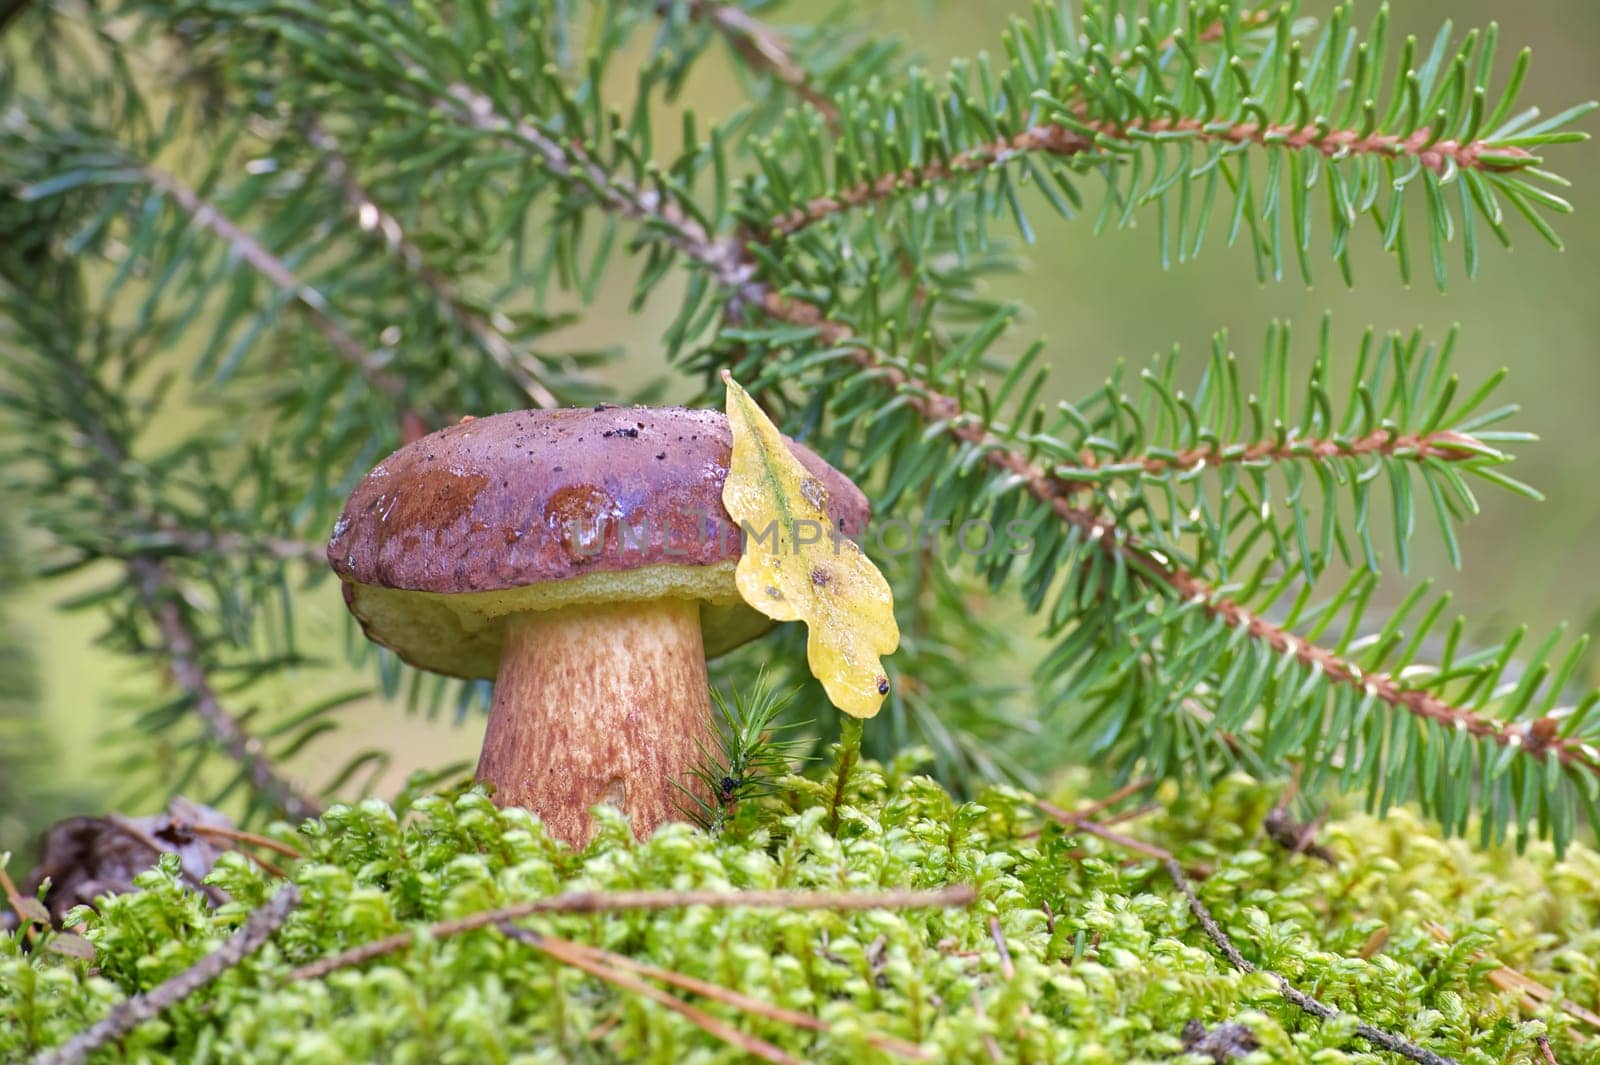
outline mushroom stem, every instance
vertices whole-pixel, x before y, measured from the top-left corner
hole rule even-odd
[[[587,604],[523,613],[510,618],[476,779],[494,785],[497,805],[520,806],[540,816],[551,835],[575,846],[585,845],[593,834],[589,808],[604,801],[628,813],[635,835],[644,840],[662,823],[683,818],[689,798],[681,788],[694,786],[693,767],[715,746],[698,604],[681,598]]]

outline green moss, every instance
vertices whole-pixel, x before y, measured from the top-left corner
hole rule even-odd
[[[1095,841],[1040,827],[1025,795],[1000,788],[960,805],[904,759],[887,768],[864,762],[852,775],[836,836],[827,831],[834,782],[796,778],[739,811],[717,839],[682,825],[637,845],[614,818],[582,855],[553,844],[526,812],[497,810],[477,791],[423,798],[401,817],[380,801],[335,809],[291,839],[307,855],[292,871],[305,897],[293,918],[263,951],[123,1042],[125,1060],[473,1062],[643,1061],[679,1064],[744,1061],[743,1055],[667,1010],[565,967],[491,929],[432,941],[317,981],[289,982],[291,967],[408,927],[562,891],[667,888],[866,890],[973,882],[981,897],[970,910],[833,913],[719,909],[530,918],[528,926],[710,980],[829,1022],[832,1034],[810,1033],[697,998],[698,1006],[811,1062],[892,1061],[863,1037],[881,1031],[924,1043],[941,1060],[1059,1062],[1179,1062],[1184,1021],[1243,1021],[1261,1042],[1249,1062],[1391,1061],[1352,1038],[1347,1025],[1317,1022],[1285,1004],[1268,978],[1234,973],[1205,940],[1165,874]],[[1179,799],[1132,830],[1216,869],[1200,890],[1246,955],[1331,1003],[1467,1063],[1535,1062],[1546,1026],[1563,1063],[1594,1060],[1596,1044],[1561,1011],[1525,1017],[1515,995],[1494,989],[1482,951],[1593,1009],[1600,994],[1600,855],[1577,846],[1561,861],[1542,848],[1520,857],[1442,841],[1411,814],[1338,820],[1321,837],[1342,856],[1337,868],[1285,854],[1257,832],[1271,798],[1253,785],[1228,781],[1209,796]],[[124,995],[151,987],[215,948],[277,885],[243,857],[229,854],[212,876],[236,901],[213,911],[166,868],[143,875],[143,892],[107,899],[98,914],[82,911],[98,967],[0,941],[0,1058],[11,1060],[82,1030]],[[1006,977],[990,927],[996,916],[1015,970]],[[1360,958],[1380,927],[1389,933],[1380,951]],[[1448,946],[1423,927],[1434,920],[1454,937]]]

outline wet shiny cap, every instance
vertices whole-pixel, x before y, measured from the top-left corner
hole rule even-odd
[[[742,542],[720,499],[732,443],[726,417],[715,410],[602,406],[596,408],[514,412],[467,420],[408,444],[378,465],[354,490],[334,530],[327,558],[344,583],[345,600],[370,637],[418,667],[461,677],[494,677],[508,615],[575,604],[675,597],[700,601],[707,655],[715,656],[764,631],[771,623],[741,602],[732,577]],[[871,514],[866,498],[852,482],[803,445],[790,441],[791,450],[827,493],[829,517],[843,534],[859,534]]]

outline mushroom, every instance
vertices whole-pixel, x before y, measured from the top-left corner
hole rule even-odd
[[[369,637],[421,670],[497,682],[476,778],[493,786],[496,802],[538,813],[553,836],[579,846],[591,838],[590,807],[603,801],[626,811],[640,839],[681,814],[694,767],[715,744],[706,661],[762,633],[772,622],[743,603],[733,580],[742,538],[720,501],[730,456],[731,434],[724,415],[711,410],[602,407],[514,412],[469,420],[416,440],[384,460],[354,489],[332,535],[327,558],[342,582],[345,601]],[[847,535],[864,528],[870,508],[859,488],[810,450],[791,440],[793,454],[827,488],[829,518]]]

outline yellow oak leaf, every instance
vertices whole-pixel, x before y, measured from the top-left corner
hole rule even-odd
[[[777,621],[804,620],[808,627],[808,666],[836,707],[857,718],[874,717],[890,689],[880,658],[896,651],[899,641],[892,592],[886,580],[855,542],[839,534],[827,516],[827,490],[794,456],[776,427],[750,395],[724,370],[727,391],[726,410],[732,433],[732,453],[722,498],[728,513],[745,533],[745,549],[736,568],[736,582],[742,598],[756,610]]]

